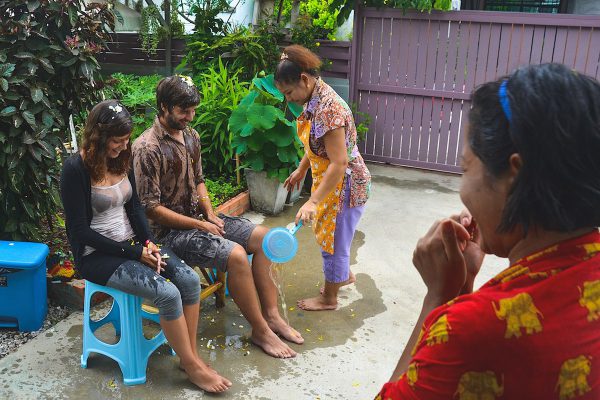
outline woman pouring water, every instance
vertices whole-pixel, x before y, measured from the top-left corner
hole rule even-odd
[[[298,301],[298,306],[305,310],[333,310],[337,308],[337,295],[340,287],[353,283],[356,279],[350,270],[350,248],[357,225],[363,213],[365,204],[369,196],[371,176],[357,148],[357,133],[352,113],[346,102],[328,85],[318,75],[321,62],[318,56],[302,46],[292,45],[285,48],[274,75],[276,86],[285,96],[287,101],[305,105],[297,121],[298,135],[305,148],[305,154],[298,167],[287,179],[283,185],[289,190],[300,186],[310,166],[312,172],[313,182],[310,199],[301,207],[296,216],[296,222],[311,223],[322,254],[325,285],[319,296]]]

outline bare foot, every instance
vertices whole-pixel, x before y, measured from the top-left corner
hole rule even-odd
[[[269,326],[272,331],[276,334],[291,342],[298,344],[304,344],[304,339],[300,333],[290,326],[279,316],[271,320],[267,320]]]
[[[223,392],[233,385],[230,381],[212,370],[198,363],[195,363],[191,365],[184,365],[185,372],[186,372],[190,381],[202,389],[209,392],[218,393]]]
[[[329,310],[333,310],[337,309],[337,300],[332,303],[327,301],[324,296],[321,295],[317,297],[300,300],[297,303],[298,307],[304,310],[309,311]]]
[[[273,357],[280,358],[290,358],[296,356],[296,352],[286,344],[270,329],[262,334],[253,329],[251,339],[254,344],[262,348],[264,352]]]
[[[199,361],[203,364],[209,369],[214,372],[217,373],[216,370],[213,369],[210,364],[206,363],[203,362],[202,359],[198,358]],[[181,360],[178,366],[178,367],[181,371],[185,371],[185,368]]]
[[[352,284],[356,282],[356,277],[350,270],[349,279],[341,283],[340,287],[341,287]],[[323,285],[320,289],[320,294],[323,294],[324,290],[324,286]]]

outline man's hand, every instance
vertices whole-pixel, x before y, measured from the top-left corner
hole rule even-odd
[[[224,221],[215,214],[214,213],[210,213],[207,217],[206,220],[218,226],[219,228],[224,229]]]
[[[219,236],[223,237],[225,233],[225,231],[217,225],[211,222],[207,221],[198,221],[199,223],[199,229],[213,234]]]

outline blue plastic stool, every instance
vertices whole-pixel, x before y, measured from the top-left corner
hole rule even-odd
[[[153,339],[145,339],[142,330],[142,319],[144,318],[159,323],[159,314],[150,313],[142,309],[142,301],[140,297],[125,293],[115,289],[93,283],[86,280],[85,288],[83,336],[83,352],[81,356],[81,368],[87,368],[87,360],[90,353],[98,353],[109,357],[118,362],[121,369],[125,385],[134,385],[146,383],[146,369],[149,356],[160,346],[167,342],[162,329]],[[92,321],[90,317],[91,296],[97,292],[107,293],[114,299],[111,309],[106,316],[97,321]],[[120,340],[115,344],[109,344],[100,340],[94,335],[94,331],[108,323],[112,323]]]

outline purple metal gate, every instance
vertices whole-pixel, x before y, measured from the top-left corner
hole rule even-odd
[[[521,65],[549,62],[560,62],[597,79],[600,75],[600,16],[559,15],[474,11],[418,13],[390,9],[380,10],[367,8],[357,10],[352,50],[351,97],[361,111],[369,114],[372,120],[366,140],[359,146],[364,158],[368,160],[448,172],[460,172],[459,160],[462,143],[461,131],[465,124],[470,106],[469,95],[475,86],[506,74]]]

